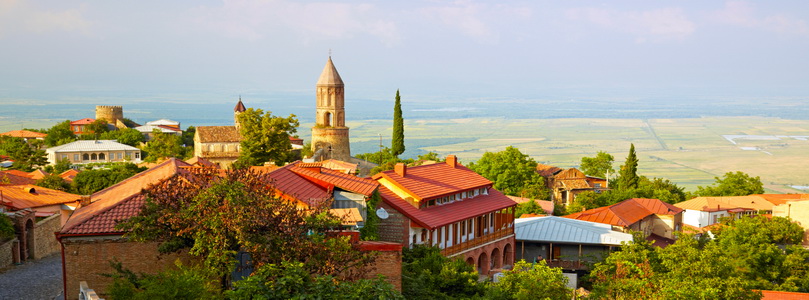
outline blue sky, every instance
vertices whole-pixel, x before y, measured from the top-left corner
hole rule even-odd
[[[34,102],[51,96],[61,99],[128,95],[169,98],[200,97],[205,101],[254,94],[310,94],[330,51],[347,87],[347,97],[390,99],[397,88],[420,97],[615,98],[653,95],[798,97],[809,97],[809,5],[804,1],[368,1],[30,1],[0,0],[0,99],[26,99]]]

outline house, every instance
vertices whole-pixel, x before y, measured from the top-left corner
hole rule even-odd
[[[60,225],[65,223],[82,196],[74,194],[37,186],[30,184],[22,184],[20,185],[0,185],[0,203],[10,211],[20,210],[29,208],[34,211],[36,217],[46,217],[57,214],[61,214]]]
[[[636,231],[641,232],[648,238],[654,239],[655,241],[672,242],[675,238],[674,233],[682,230],[683,218],[683,209],[656,199],[631,198],[609,206],[592,209],[564,216],[566,218],[600,223],[612,225],[614,229],[624,232]]]
[[[67,182],[69,183],[73,182],[74,179],[79,173],[80,172],[75,169],[69,169],[59,174],[59,176]]]
[[[171,128],[180,131],[180,122],[175,121],[166,119],[161,119],[159,120],[151,121],[146,123],[146,125],[155,126],[166,128]]]
[[[575,168],[563,169],[549,165],[537,164],[537,173],[544,177],[546,182],[546,186],[551,190],[551,200],[557,205],[561,205],[566,206],[571,203],[575,202],[576,195],[583,192],[590,191],[598,193],[608,189],[608,180],[601,178],[587,175]]]
[[[468,263],[476,266],[481,274],[490,275],[505,265],[513,265],[515,244],[514,235],[514,214],[516,203],[492,187],[492,182],[460,164],[455,155],[447,155],[445,163],[441,163],[409,167],[401,163],[396,165],[394,170],[380,172],[372,177],[380,184],[379,191],[383,200],[376,214],[382,219],[378,228],[382,240],[400,243],[405,247],[421,244],[437,246],[442,249],[441,253],[448,257],[460,257]]]
[[[515,220],[515,234],[517,250],[516,258],[530,262],[534,261],[540,256],[547,261],[548,265],[552,267],[560,267],[567,270],[580,270],[587,269],[587,263],[594,263],[620,247],[622,242],[629,242],[633,240],[632,234],[614,230],[610,224],[606,224],[553,216],[524,218]]]
[[[796,222],[803,227],[804,231],[803,246],[809,246],[809,194],[804,194],[800,195],[801,199],[794,199],[785,201],[785,203],[774,206],[772,213],[773,217],[787,217]]]
[[[722,217],[731,217],[735,218],[743,216],[756,214],[760,212],[767,213],[772,213],[774,204],[763,197],[759,195],[750,195],[748,196],[730,196],[708,197],[699,197],[674,204],[675,206],[684,210],[683,217],[683,223],[696,227],[703,227],[718,223]]]
[[[155,130],[159,130],[157,131],[167,134],[175,135],[179,136],[182,135],[182,130],[173,127],[162,125],[151,125],[147,123],[147,125],[138,126],[134,128],[144,135],[146,142],[152,139]]]
[[[71,121],[70,124],[71,129],[75,135],[94,133],[87,129],[87,125],[89,125],[96,121],[94,120],[96,119],[89,118],[86,118],[78,120],[74,121]]]
[[[32,140],[33,139],[44,140],[44,138],[48,135],[44,133],[30,131],[26,130],[15,130],[13,131],[6,132],[4,133],[0,133],[0,135],[14,137],[22,138],[26,141]]]
[[[58,160],[65,159],[69,160],[71,164],[79,164],[109,162],[128,162],[139,163],[141,160],[141,151],[140,149],[111,140],[79,140],[70,143],[46,149],[48,160],[51,164],[55,164]]]
[[[32,179],[28,173],[17,170],[4,170],[0,172],[0,185],[8,184],[15,185],[30,184],[32,185],[36,183],[36,180]]]
[[[194,139],[194,155],[219,165],[224,168],[227,168],[238,159],[240,150],[241,134],[236,126],[200,126],[196,128]]]

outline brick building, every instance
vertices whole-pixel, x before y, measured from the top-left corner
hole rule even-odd
[[[379,173],[373,177],[380,185],[379,190],[383,200],[379,213],[384,217],[380,224],[380,235],[383,240],[400,243],[405,247],[419,244],[432,245],[442,248],[442,254],[448,257],[460,257],[468,263],[476,266],[480,274],[489,275],[506,265],[513,265],[515,248],[514,229],[514,212],[516,203],[492,187],[492,182],[460,164],[454,155],[448,155],[445,163],[440,163],[411,167],[398,163],[394,170]]]

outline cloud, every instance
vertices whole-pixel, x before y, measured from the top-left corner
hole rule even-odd
[[[15,0],[0,0],[0,36],[10,33],[41,33],[60,32],[76,32],[84,34],[89,34],[93,22],[89,21],[83,16],[84,6],[62,10],[46,10],[31,6],[29,3]]]
[[[634,35],[637,42],[654,41],[682,40],[691,35],[696,30],[696,26],[685,14],[680,8],[665,8],[642,11],[622,11],[618,10],[588,7],[590,8],[574,8],[566,10],[566,17],[574,21],[585,21],[612,30],[629,34]]]
[[[399,44],[401,40],[396,24],[384,18],[384,14],[372,4],[325,3],[301,3],[278,0],[251,1],[239,0],[225,0],[220,7],[201,6],[193,9],[188,12],[193,24],[201,27],[206,31],[216,32],[229,37],[254,41],[269,38],[279,32],[293,32],[305,42],[321,39],[343,39],[365,34],[375,37],[382,43],[388,46]]]
[[[714,19],[722,23],[737,26],[751,28],[756,28],[781,34],[786,34],[809,35],[809,26],[804,20],[795,18],[782,14],[776,14],[760,17],[756,16],[756,10],[750,3],[743,1],[726,1],[724,8],[711,15]]]
[[[474,39],[479,42],[488,43],[497,43],[501,34],[494,28],[493,20],[506,20],[514,18],[527,18],[531,16],[532,12],[530,8],[508,6],[503,4],[497,5],[482,4],[464,0],[460,0],[452,2],[448,5],[427,7],[420,10],[421,14],[428,19],[438,20],[444,25],[457,30],[463,34]]]

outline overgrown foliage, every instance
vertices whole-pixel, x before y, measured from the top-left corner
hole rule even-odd
[[[139,146],[144,140],[144,135],[136,129],[130,128],[122,128],[122,129],[107,131],[100,134],[99,139],[106,140],[114,140],[120,143],[135,147]]]
[[[543,178],[536,171],[537,164],[535,160],[522,153],[515,147],[509,146],[505,150],[498,152],[485,152],[479,161],[475,163],[470,163],[468,167],[493,182],[494,188],[508,195],[523,197],[533,199],[549,199],[549,193]]]
[[[545,215],[546,211],[534,200],[531,200],[517,205],[515,215],[517,218],[525,214],[536,214]]]
[[[16,234],[13,223],[9,217],[5,214],[4,213],[0,213],[0,240],[3,240],[13,238]]]
[[[165,299],[185,299],[189,300],[202,299],[219,299],[220,289],[206,269],[198,267],[186,267],[176,262],[177,269],[170,269],[154,274],[137,274],[127,269],[119,262],[112,261],[111,265],[116,270],[116,274],[104,274],[113,278],[113,282],[110,286],[108,293],[110,299],[114,300]]]
[[[262,165],[263,163],[272,161],[279,165],[289,161],[292,156],[290,136],[295,134],[299,125],[298,120],[294,114],[291,114],[287,117],[274,116],[270,111],[266,111],[250,108],[238,115],[238,120],[240,124],[240,133],[242,137],[239,161],[236,166],[247,166]]]
[[[77,138],[73,132],[70,125],[71,120],[65,120],[65,121],[58,123],[49,129],[44,131],[49,135],[44,138],[45,143],[48,147],[52,147],[73,142]]]
[[[614,173],[612,166],[614,159],[612,155],[602,151],[598,151],[595,157],[581,157],[581,171],[586,175],[593,176],[601,178],[607,178],[607,175]]]
[[[716,182],[713,185],[704,187],[699,186],[693,195],[693,197],[702,196],[742,196],[754,194],[760,194],[764,193],[763,184],[758,176],[754,177],[740,171],[735,172],[728,172],[724,174],[722,178],[715,177]]]
[[[154,129],[152,133],[152,137],[150,140],[142,149],[145,155],[144,161],[151,162],[155,162],[164,159],[174,157],[182,159],[186,158],[189,154],[186,147],[183,147],[183,141],[181,136],[162,132],[158,129]]]
[[[566,300],[571,299],[573,294],[571,290],[566,287],[568,280],[562,273],[561,268],[549,268],[544,260],[536,263],[529,263],[522,260],[517,262],[511,270],[507,270],[503,272],[503,277],[499,278],[499,282],[490,284],[486,292],[485,299],[537,299],[538,296],[543,299]]]
[[[114,163],[109,165],[104,169],[93,169],[83,171],[76,175],[71,186],[72,192],[76,194],[89,195],[106,188],[145,170],[147,169],[131,163]]]
[[[0,154],[9,156],[14,162],[11,168],[28,172],[32,171],[35,167],[47,165],[47,157],[45,151],[41,149],[43,145],[43,140],[32,140],[28,142],[21,138],[6,136],[0,136]]]
[[[57,174],[49,174],[44,177],[36,181],[36,185],[42,187],[68,192],[71,190],[71,185]]]
[[[404,123],[402,114],[400,94],[397,88],[395,99],[394,109],[392,138],[391,147],[392,153],[396,156],[400,155],[405,152],[404,135]]]
[[[378,207],[382,200],[381,196],[378,191],[374,191],[371,197],[366,202],[366,218],[363,226],[360,230],[361,239],[371,241],[378,240],[379,236],[378,227],[380,220],[376,213]]]
[[[436,299],[469,298],[481,296],[485,293],[486,284],[478,282],[478,275],[473,266],[466,263],[457,257],[452,259],[442,256],[438,247],[428,247],[421,245],[417,245],[411,248],[403,248],[402,265],[402,293],[408,299]]]

